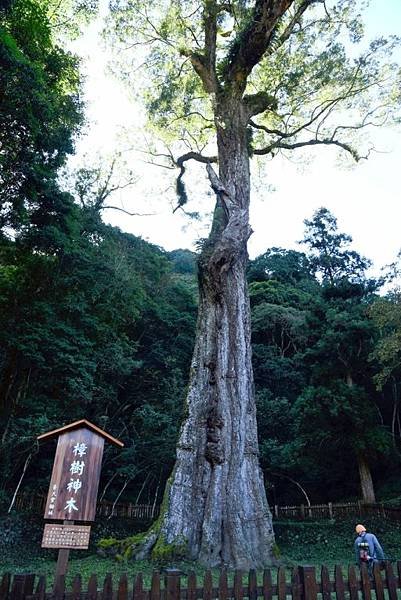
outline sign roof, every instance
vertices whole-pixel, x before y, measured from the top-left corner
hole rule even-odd
[[[73,430],[80,428],[86,428],[102,437],[109,442],[121,448],[124,447],[124,443],[123,443],[101,429],[92,423],[85,419],[81,419],[60,428],[42,434],[37,437],[38,440],[47,440],[52,439],[60,435]]]

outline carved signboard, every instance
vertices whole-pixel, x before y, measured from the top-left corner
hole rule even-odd
[[[104,439],[95,433],[85,428],[81,428],[70,432],[67,432],[59,436],[45,512],[45,518],[58,520],[93,521],[95,517],[97,495],[104,444]]]
[[[75,525],[46,524],[44,530],[42,542],[42,548],[55,548],[78,549],[87,549],[89,545],[90,532],[91,526]]]
[[[95,517],[97,496],[104,443],[105,439],[122,448],[122,443],[87,421],[82,420],[43,435],[37,439],[46,439],[58,437],[58,442],[45,510],[44,518],[50,520],[93,521]]]
[[[124,444],[85,419],[82,419],[60,428],[38,436],[38,440],[44,441],[57,438],[58,442],[46,505],[44,518],[50,520],[63,520],[65,524],[46,524],[41,547],[52,548],[59,548],[55,577],[55,583],[66,574],[70,549],[88,549],[90,530],[90,526],[75,526],[73,521],[93,521],[95,517],[97,497],[103,451],[104,439],[121,448]]]

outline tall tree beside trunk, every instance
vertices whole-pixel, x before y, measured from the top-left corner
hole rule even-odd
[[[362,496],[362,500],[366,503],[375,503],[376,501],[374,489],[372,476],[369,464],[366,455],[362,450],[357,452],[358,467],[360,479]]]
[[[376,501],[374,488],[372,475],[368,459],[367,453],[359,448],[355,450],[359,473],[362,498],[363,502],[368,503],[375,503]],[[346,383],[349,388],[353,388],[353,379],[351,374],[349,371],[346,376]]]
[[[321,0],[239,0],[234,2],[166,0],[155,3],[139,0],[117,2],[112,5],[116,35],[126,48],[129,36],[136,36],[131,48],[146,42],[151,48],[147,63],[155,89],[147,94],[152,127],[159,127],[169,145],[167,151],[156,148],[150,153],[180,168],[177,184],[180,208],[188,201],[183,178],[188,160],[205,163],[216,201],[211,231],[199,257],[199,316],[184,420],[177,447],[177,461],[166,490],[160,520],[148,534],[137,555],[153,552],[153,556],[182,555],[210,566],[223,564],[233,567],[260,567],[272,563],[274,536],[259,463],[250,342],[250,313],[245,273],[249,235],[250,155],[274,155],[279,151],[319,145],[333,145],[351,154],[356,161],[360,158],[347,135],[376,123],[376,119],[394,110],[389,104],[390,74],[380,63],[392,44],[382,40],[363,52],[359,60],[348,60],[343,46],[338,40],[344,30],[350,30],[355,41],[362,35],[351,0],[329,7]],[[368,106],[369,110],[356,121],[340,123],[335,113]],[[205,156],[201,151],[209,144],[217,144],[217,155]],[[175,159],[175,152],[184,145],[189,151]],[[218,162],[218,176],[210,164]],[[380,81],[383,87],[375,94]]]

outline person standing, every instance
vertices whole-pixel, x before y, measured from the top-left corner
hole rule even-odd
[[[376,536],[372,533],[368,533],[363,525],[358,524],[355,529],[357,536],[354,545],[356,559],[356,563],[360,566],[365,563],[367,565],[369,574],[372,574],[374,563],[375,563],[385,559],[384,552]]]

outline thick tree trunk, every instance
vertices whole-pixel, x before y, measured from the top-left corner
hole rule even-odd
[[[212,185],[218,196],[212,229],[199,260],[199,284],[200,298],[197,328],[184,421],[177,446],[177,461],[165,495],[159,529],[155,534],[154,556],[166,554],[169,547],[179,555],[198,560],[206,566],[224,565],[246,569],[265,566],[274,563],[272,552],[274,541],[271,518],[258,459],[258,444],[252,367],[251,363],[250,312],[246,278],[247,252],[246,246],[250,233],[248,213],[249,203],[249,161],[246,143],[246,122],[241,105],[224,106],[217,119],[220,178],[209,169]]]
[[[363,452],[357,452],[358,467],[359,471],[361,488],[362,494],[362,498],[363,502],[368,503],[376,503],[374,488],[370,467],[368,462]]]

